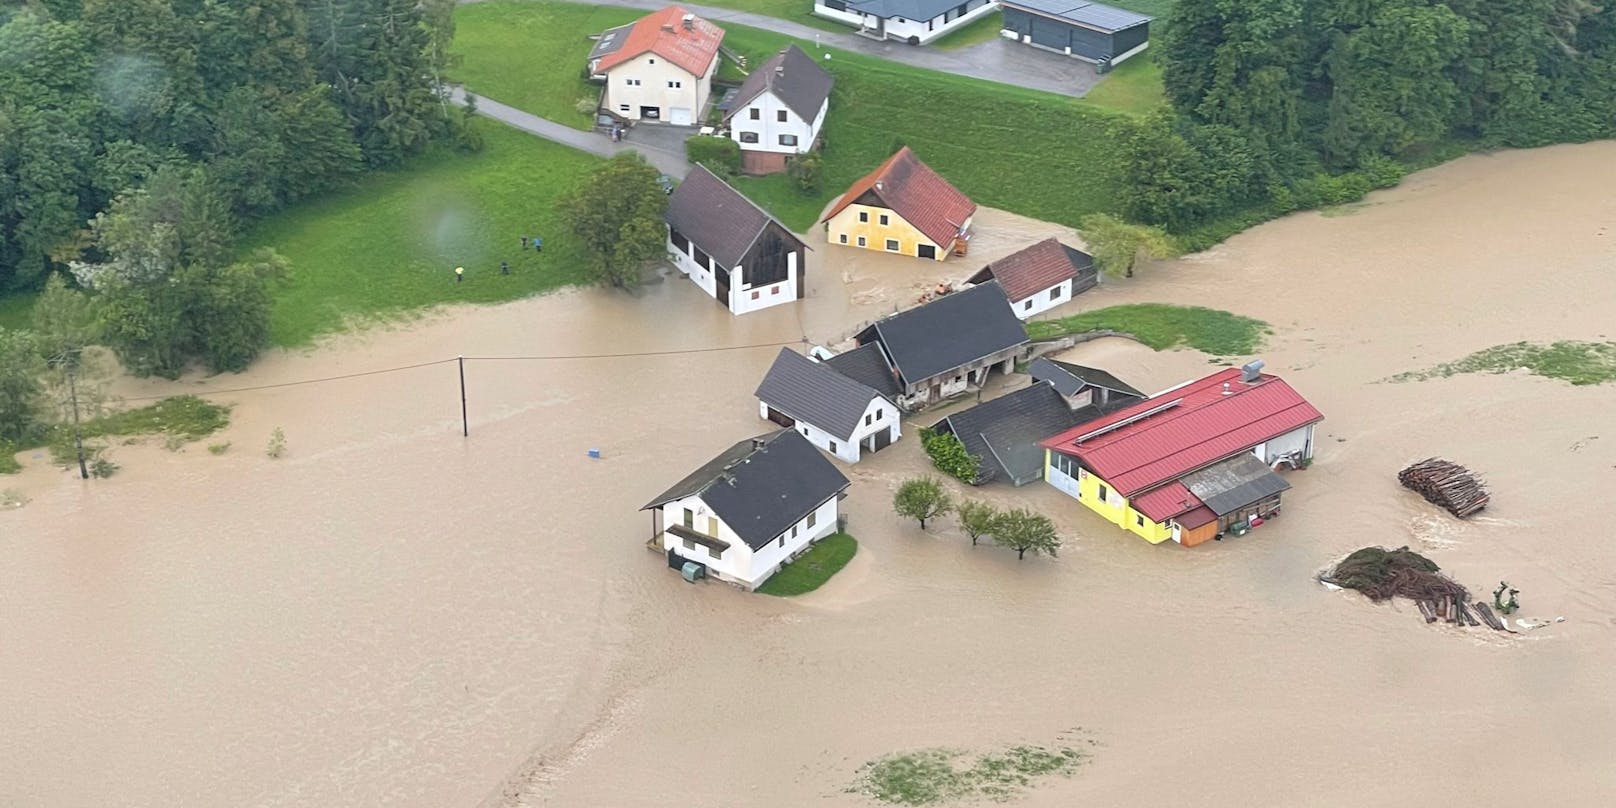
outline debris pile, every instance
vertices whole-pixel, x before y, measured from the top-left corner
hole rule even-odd
[[[1437,564],[1405,546],[1392,551],[1379,547],[1365,547],[1350,554],[1320,580],[1334,585],[1358,591],[1378,602],[1395,597],[1413,599],[1428,624],[1440,619],[1460,626],[1477,626],[1484,622],[1494,630],[1507,631],[1506,627],[1486,603],[1478,601],[1471,605],[1468,591],[1464,586],[1441,574]]]
[[[1463,466],[1438,458],[1429,458],[1412,464],[1398,473],[1398,479],[1402,485],[1421,494],[1428,501],[1446,509],[1457,517],[1466,518],[1485,508],[1491,498],[1485,485]]]

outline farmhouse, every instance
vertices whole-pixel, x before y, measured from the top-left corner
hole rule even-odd
[[[726,98],[725,125],[741,150],[743,171],[752,174],[766,174],[784,171],[788,157],[809,152],[817,141],[824,122],[834,78],[794,44],[757,66],[732,98]]]
[[[1047,451],[1045,480],[1112,522],[1155,544],[1171,539],[1189,547],[1230,532],[1240,534],[1279,513],[1281,493],[1290,486],[1274,472],[1279,466],[1305,467],[1314,453],[1314,427],[1324,416],[1281,379],[1261,372],[1261,361],[1236,369],[1229,369],[1178,386],[1041,441]]]
[[[923,163],[905,146],[874,171],[854,182],[835,204],[823,221],[827,228],[827,238],[831,243],[942,261],[951,251],[964,255],[977,205]]]
[[[860,346],[878,345],[898,387],[897,403],[906,409],[919,409],[929,404],[980,387],[995,364],[1007,374],[1027,341],[1025,329],[1009,308],[1007,299],[997,282],[990,282],[939,297],[921,306],[889,316],[869,326],[854,336]]]
[[[1092,406],[1104,413],[1144,398],[1144,394],[1104,370],[1038,357],[1031,362],[1027,369],[1034,381],[1049,381],[1073,409]]]
[[[1062,244],[1054,238],[1048,238],[991,263],[966,280],[974,284],[996,279],[1003,288],[1017,317],[1024,320],[1069,301],[1076,295],[1093,288],[1098,282],[1098,274],[1090,255]]]
[[[839,470],[803,437],[793,430],[783,430],[740,441],[641,508],[653,512],[653,544],[665,552],[669,566],[679,570],[692,561],[712,576],[753,590],[784,564],[838,529],[838,505],[850,483]]]
[[[807,247],[789,230],[703,166],[696,165],[671,195],[665,218],[668,228],[667,247],[669,262],[734,314],[744,314],[804,297],[804,260]]]
[[[815,0],[814,15],[856,26],[860,34],[877,39],[893,39],[916,45],[927,43],[992,12],[998,5],[991,0],[840,0]]]
[[[658,121],[687,126],[700,119],[710,98],[712,76],[717,70],[723,30],[675,5],[656,11],[631,24],[604,31],[587,57],[590,76],[605,83],[599,110],[623,121]]]
[[[759,402],[760,417],[787,428],[796,429],[814,445],[849,463],[858,463],[863,451],[879,451],[897,440],[901,434],[898,407],[880,392],[840,373],[827,364],[810,359],[787,348],[783,348],[755,392]]]
[[[978,474],[974,484],[982,484],[994,480],[1005,480],[1018,487],[1042,478],[1045,465],[1044,450],[1038,443],[1043,438],[1101,416],[1100,410],[1092,407],[1072,409],[1061,394],[1048,382],[1036,382],[1029,386],[945,417],[931,427],[932,431],[954,435],[979,462]]]
[[[825,360],[826,364],[840,373],[870,387],[891,400],[896,400],[902,393],[895,372],[889,364],[880,344],[871,342],[833,356]]]
[[[1065,54],[1097,65],[1102,73],[1148,48],[1149,27],[1152,17],[1086,0],[1002,0],[1003,14],[1002,36],[1039,48]]]

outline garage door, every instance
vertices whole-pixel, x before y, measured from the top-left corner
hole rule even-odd
[[[670,116],[669,122],[676,125],[690,125],[692,122],[691,108],[678,108],[676,107],[669,110]]]

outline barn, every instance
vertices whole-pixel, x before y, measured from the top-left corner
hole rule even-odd
[[[1134,12],[1084,0],[1000,0],[1003,12],[1002,34],[1006,37],[1036,47],[1061,53],[1093,63],[1103,72],[1146,49],[1152,17]]]

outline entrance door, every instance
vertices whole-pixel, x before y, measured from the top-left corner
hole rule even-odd
[[[656,106],[640,106],[640,118],[650,120],[660,120],[660,108]]]
[[[768,415],[768,420],[786,428],[791,428],[795,426],[795,420],[789,416],[771,407],[767,409]]]
[[[924,259],[936,259],[936,249],[935,245],[923,244],[918,246],[917,251],[917,256]]]
[[[890,445],[892,441],[891,434],[891,426],[870,436],[868,442],[868,447],[871,452],[877,452],[885,448]]]
[[[669,108],[669,123],[676,125],[690,125],[692,122],[692,112],[690,108],[676,108]]]
[[[728,309],[730,305],[731,277],[731,270],[724,268],[714,269],[715,285],[715,299]]]

